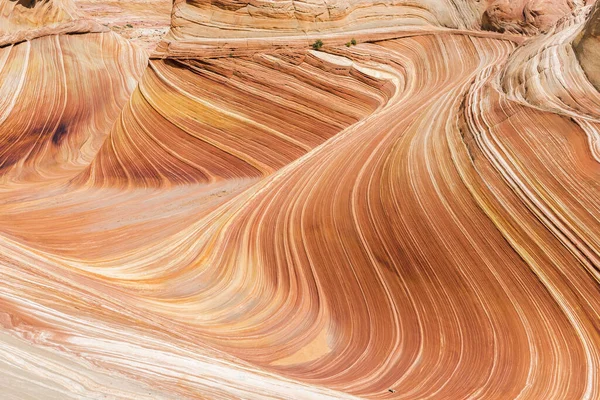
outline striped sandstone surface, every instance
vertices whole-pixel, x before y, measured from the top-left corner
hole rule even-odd
[[[167,6],[148,1],[148,25],[143,25],[144,3],[56,0],[0,0],[0,398],[18,399],[600,399],[600,93],[595,58],[599,13],[591,1],[405,1],[323,0],[297,1],[177,0]],[[324,44],[319,52],[309,47],[319,38]],[[170,20],[169,32],[160,31],[164,19]]]

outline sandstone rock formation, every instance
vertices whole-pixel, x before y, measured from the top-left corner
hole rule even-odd
[[[74,4],[55,2],[32,5],[2,3],[4,45],[0,50],[0,385],[10,398],[227,399],[600,399],[600,237],[600,140],[600,94],[579,47],[590,37],[597,12],[585,2],[411,1],[175,1],[170,30],[152,55],[104,26],[105,3],[69,14]],[[17,29],[14,15],[25,15],[30,27]],[[318,51],[310,47],[318,38],[324,44]]]
[[[560,18],[582,4],[568,0],[519,0],[515,1],[507,0],[495,0],[490,3],[483,16],[482,28],[502,32],[508,32],[533,34],[550,29]]]
[[[93,21],[80,17],[72,0],[3,0],[0,4],[0,47],[52,34],[60,34],[98,32],[105,31],[102,27]]]
[[[18,30],[33,29],[45,25],[72,21],[78,18],[77,12],[73,0],[8,0],[1,3],[0,8],[0,31],[5,32],[13,32]]]
[[[278,35],[301,35],[313,32],[345,32],[370,28],[396,27],[410,25],[439,25],[456,28],[472,28],[477,26],[482,6],[477,1],[463,0],[454,1],[448,0],[437,1],[429,0],[414,1],[400,0],[388,0],[377,2],[362,0],[318,0],[304,1],[300,0],[280,1],[227,1],[200,0],[194,1],[174,0],[174,5],[171,37],[181,40],[191,38],[215,38],[222,37],[233,38],[270,37]]]
[[[588,19],[584,29],[580,33],[574,44],[574,48],[578,59],[588,78],[595,88],[600,90],[600,7],[597,2]]]
[[[100,23],[127,38],[132,42],[152,52],[158,41],[167,33],[170,23],[170,16],[172,8],[172,0],[130,0],[126,1],[116,0],[74,0],[80,13]]]

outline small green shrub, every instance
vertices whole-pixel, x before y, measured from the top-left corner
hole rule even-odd
[[[351,45],[356,45],[357,43],[357,42],[353,37],[350,42]]]
[[[130,24],[129,24],[124,25],[128,28],[132,28],[134,27]]]
[[[322,48],[323,44],[322,40],[321,39],[318,39],[312,44],[312,48],[315,50],[320,50]]]
[[[347,42],[345,45],[346,47],[350,47],[351,46],[351,42]]]

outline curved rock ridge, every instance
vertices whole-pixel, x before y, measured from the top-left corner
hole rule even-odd
[[[510,99],[541,109],[563,114],[572,117],[584,117],[590,120],[600,120],[600,95],[594,88],[577,60],[574,44],[581,35],[587,17],[591,10],[591,5],[577,11],[565,17],[548,33],[531,39],[513,53],[500,78],[500,83],[504,91]]]
[[[163,60],[152,61],[117,123],[89,168],[74,181],[78,184],[89,183],[98,186],[130,185],[139,186],[156,186],[191,183],[211,183],[226,179],[239,179],[266,176],[296,159],[386,103],[391,91],[387,81],[369,75],[347,59],[333,60],[320,57],[318,51],[286,54],[256,54],[251,58],[224,58],[209,60]]]
[[[0,357],[0,386],[10,398],[227,399],[600,399],[600,205],[600,106],[600,98],[585,63],[578,64],[577,49],[596,14],[591,4],[572,1],[550,27],[516,24],[501,34],[479,30],[479,17],[496,2],[220,2],[175,2],[172,31],[149,62],[146,52],[110,31],[76,35],[48,33],[0,48]],[[307,48],[318,37],[325,43],[319,51]],[[511,12],[536,7],[521,2]],[[547,32],[527,40],[521,33]],[[553,2],[546,14],[556,16]]]
[[[96,33],[85,35],[52,35],[0,48],[0,91],[2,99],[0,103],[0,139],[2,143],[0,150],[0,181],[4,183],[11,181],[32,181],[36,182],[72,176],[88,165],[101,145],[107,132],[134,88],[146,62],[144,53],[113,33]],[[102,60],[101,68],[96,67],[98,60]]]
[[[430,31],[432,27],[457,29],[494,31],[511,35],[533,35],[548,31],[563,17],[586,6],[591,0],[522,0],[518,1],[496,0],[480,0],[438,1],[422,0],[416,1],[392,0],[381,2],[335,0],[299,1],[295,0],[246,2],[202,0],[191,1],[174,0],[170,31],[159,44],[154,55],[156,58],[209,56],[216,49],[241,50],[251,54],[266,47],[288,48],[292,46],[305,47],[326,36],[329,45],[344,44],[353,38],[368,41],[397,37],[403,32],[420,30],[424,33]]]
[[[7,32],[11,31],[38,28],[45,25],[72,21],[78,18],[78,14],[73,0],[4,0],[0,6],[0,32]]]
[[[126,1],[116,0],[74,0],[77,7],[81,14],[103,25],[120,34],[134,43],[152,52],[158,42],[167,32],[169,28],[173,0],[130,0]]]
[[[559,19],[573,11],[585,5],[583,0],[576,1],[570,0],[493,0],[485,12],[482,19],[482,24],[484,29],[492,30],[503,32],[521,33],[532,35],[546,31],[553,27]]]
[[[246,38],[282,36],[294,36],[340,32],[379,30],[383,28],[430,25],[461,29],[483,29],[522,34],[535,34],[549,29],[564,15],[591,2],[582,0],[521,0],[517,1],[499,0],[478,0],[440,1],[422,0],[418,1],[388,0],[381,2],[372,2],[360,0],[323,0],[303,1],[299,0],[257,1],[174,0],[171,29],[166,41],[186,41],[210,38]]]
[[[81,17],[75,5],[73,0],[3,0],[0,4],[0,48],[39,37],[58,34],[98,32],[106,31],[107,29],[93,21]]]
[[[174,0],[171,28],[167,40],[178,40],[212,38],[235,38],[289,36],[303,35],[313,33],[341,32],[387,27],[396,27],[410,25],[433,25],[457,28],[473,28],[477,26],[482,12],[483,2],[466,0],[453,1],[449,0],[436,1],[430,0],[411,1],[401,0],[388,0],[377,2],[361,0],[313,0],[309,1],[295,0],[255,1]]]
[[[596,89],[600,90],[600,68],[598,55],[600,51],[600,3],[596,3],[583,29],[575,41],[574,44],[575,53],[581,66],[584,70],[587,77]]]

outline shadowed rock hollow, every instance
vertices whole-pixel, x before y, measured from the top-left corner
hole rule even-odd
[[[600,8],[597,3],[593,9],[584,28],[575,42],[574,47],[579,61],[591,83],[598,89],[600,89]]]

